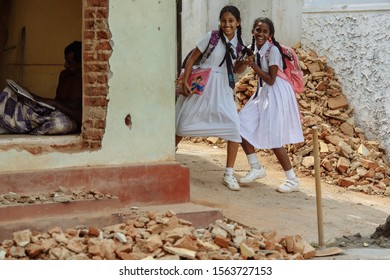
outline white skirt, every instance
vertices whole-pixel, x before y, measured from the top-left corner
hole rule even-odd
[[[218,137],[227,140],[241,143],[239,119],[237,109],[234,100],[233,92],[228,83],[226,68],[213,66],[206,86],[203,95],[194,94],[188,97],[180,95],[176,102],[176,135],[181,136],[210,137]]]
[[[241,136],[258,149],[266,149],[279,148],[287,144],[294,144],[304,141],[300,118],[300,114],[295,94],[290,84],[277,76],[274,85],[270,86],[266,84],[260,89],[256,98],[254,93],[239,114],[241,129]]]

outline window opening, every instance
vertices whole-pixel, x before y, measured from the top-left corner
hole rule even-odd
[[[82,40],[83,48],[82,54],[83,96],[83,116],[81,134],[65,136],[42,136],[10,134],[0,134],[0,150],[13,149],[17,144],[20,149],[37,145],[37,138],[46,139],[40,151],[60,150],[67,146],[69,151],[80,149],[94,150],[100,148],[105,129],[107,106],[109,59],[111,54],[110,35],[108,24],[108,1],[54,0],[39,1],[33,0],[0,0],[0,44],[1,48],[0,59],[0,85],[3,89],[6,85],[5,79],[9,78],[19,82],[23,85],[33,89],[43,97],[54,98],[59,74],[64,67],[64,49],[66,45],[75,40]],[[16,139],[10,146],[10,141]]]

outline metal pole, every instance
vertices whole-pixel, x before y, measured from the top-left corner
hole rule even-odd
[[[313,126],[312,128],[313,140],[313,150],[314,160],[315,174],[316,196],[317,212],[318,232],[319,248],[324,247],[324,237],[323,226],[322,203],[321,185],[320,170],[320,158],[319,154],[318,135],[318,130],[317,126]]]

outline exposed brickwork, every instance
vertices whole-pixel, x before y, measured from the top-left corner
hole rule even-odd
[[[110,43],[111,34],[108,27],[108,0],[83,0],[83,7],[84,13],[83,24],[84,28],[83,35],[84,53],[83,51],[84,73],[84,98],[83,119],[82,142],[82,146],[87,149],[92,150],[101,148],[101,142],[105,131],[106,117],[108,102],[107,96],[108,92],[108,86],[109,60],[112,50]]]

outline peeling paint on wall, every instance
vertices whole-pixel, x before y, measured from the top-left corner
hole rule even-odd
[[[343,91],[349,102],[355,109],[355,122],[365,131],[367,139],[378,140],[388,153],[390,152],[390,52],[389,44],[390,40],[390,9],[383,10],[338,12],[334,13],[304,13],[302,23],[302,42],[303,46],[314,49],[319,55],[328,57],[328,64],[336,70],[336,74],[342,85]]]

